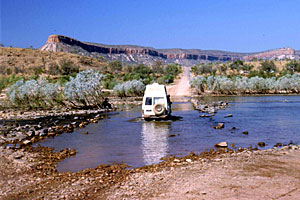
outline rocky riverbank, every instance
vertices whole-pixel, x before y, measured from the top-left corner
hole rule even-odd
[[[50,111],[36,111],[37,115],[34,115],[35,112],[24,112],[15,118],[2,118],[0,128],[0,144],[7,144],[14,145],[10,148],[21,148],[22,146],[31,145],[31,144],[42,140],[48,137],[53,137],[63,133],[72,133],[76,129],[85,127],[88,123],[97,123],[98,121],[107,117],[106,113],[111,111],[114,109],[99,109],[97,110],[87,110],[59,111],[52,110]]]
[[[240,199],[240,197],[267,199],[275,197],[291,197],[296,200],[299,196],[300,180],[300,146],[291,145],[280,148],[265,150],[239,149],[235,151],[225,148],[215,151],[211,150],[198,155],[191,153],[184,157],[169,157],[159,164],[146,166],[129,170],[125,164],[107,165],[100,165],[93,169],[87,169],[74,173],[69,172],[59,173],[55,169],[58,162],[68,157],[75,155],[75,151],[71,149],[64,149],[60,152],[53,152],[53,149],[45,147],[24,147],[20,149],[15,149],[0,147],[0,161],[1,165],[0,172],[0,199],[7,199],[196,199],[218,199],[222,198]]]
[[[22,146],[31,144],[42,140],[48,137],[53,137],[63,133],[71,133],[76,129],[85,127],[88,123],[96,123],[100,120],[106,118],[108,112],[119,110],[128,110],[137,105],[141,105],[141,98],[137,97],[132,98],[111,98],[109,102],[113,104],[113,109],[74,109],[57,107],[50,110],[29,110],[7,109],[0,111],[0,144],[13,144],[12,148],[19,148]]]

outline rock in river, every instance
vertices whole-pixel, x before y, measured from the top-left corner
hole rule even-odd
[[[224,123],[218,123],[218,125],[212,128],[218,129],[220,129],[224,128]]]
[[[265,142],[258,142],[257,144],[259,145],[257,146],[264,147],[266,146]]]
[[[221,142],[216,144],[215,143],[215,147],[223,147],[224,148],[228,146],[227,142]]]

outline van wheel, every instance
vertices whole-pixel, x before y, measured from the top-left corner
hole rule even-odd
[[[163,104],[155,104],[153,108],[153,110],[156,116],[157,114],[158,116],[163,114],[165,112],[165,108]]]

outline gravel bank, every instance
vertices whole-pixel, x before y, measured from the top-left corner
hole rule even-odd
[[[144,173],[136,173],[127,177],[125,182],[120,183],[110,189],[107,194],[107,199],[300,199],[300,153],[299,146],[290,146],[279,149],[274,149],[258,151],[245,151],[240,153],[226,154],[207,160],[195,161],[181,167],[166,168],[161,171],[152,173],[148,172]]]
[[[200,155],[191,154],[181,158],[170,157],[160,164],[134,169],[127,169],[125,164],[113,165],[100,165],[93,169],[88,169],[75,173],[66,172],[58,173],[55,169],[57,162],[70,156],[76,155],[73,149],[65,149],[60,152],[53,152],[52,148],[39,147],[35,148],[27,147],[20,149],[12,149],[0,147],[0,161],[1,165],[0,172],[0,199],[299,199],[300,189],[300,146],[291,145],[279,149],[275,148],[268,150],[239,150],[235,152],[228,149],[204,152]]]

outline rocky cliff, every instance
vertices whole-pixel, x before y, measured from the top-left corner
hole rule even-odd
[[[263,52],[257,53],[251,54],[253,55],[244,56],[243,59],[245,60],[258,59],[272,59],[286,56],[295,55],[295,50],[291,48],[287,47],[288,48],[283,48],[275,49]]]
[[[191,49],[155,49],[151,47],[145,47],[133,45],[107,45],[80,41],[66,36],[58,35],[50,35],[46,44],[40,50],[57,51],[61,51],[73,53],[78,53],[82,55],[95,56],[102,56],[109,60],[120,60],[124,62],[129,62],[149,64],[156,60],[160,60],[167,63],[177,62],[178,63],[188,65],[196,64],[200,62],[219,61],[228,61],[240,59],[249,60],[255,58],[264,58],[268,59],[275,56],[291,54],[295,54],[295,50],[289,48],[285,48],[267,51],[259,53],[238,53],[222,51]]]

